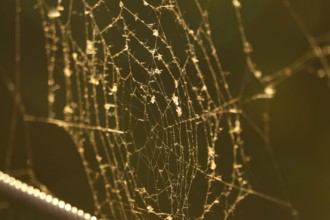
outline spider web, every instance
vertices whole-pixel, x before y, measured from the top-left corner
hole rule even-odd
[[[178,2],[172,1],[137,2],[127,1],[98,1],[92,2],[82,1],[80,6],[74,2],[68,2],[66,6],[59,3],[56,7],[40,2],[41,13],[43,17],[47,48],[49,77],[49,91],[48,100],[50,117],[62,120],[65,128],[71,133],[81,155],[93,194],[96,214],[105,218],[109,215],[121,219],[142,218],[147,216],[155,216],[165,219],[178,219],[196,216],[201,218],[219,204],[224,204],[225,218],[233,211],[237,203],[245,197],[251,189],[243,170],[247,159],[243,151],[240,135],[239,107],[233,101],[221,65],[212,42],[210,29],[206,11],[198,1],[194,2],[199,22],[191,24],[184,19]],[[217,168],[217,150],[219,143],[218,139],[222,132],[228,133],[233,151],[231,173],[227,180],[223,180]],[[192,189],[202,186],[207,189],[200,198],[201,213],[194,213],[195,206],[191,202],[193,196]],[[54,91],[59,84],[66,91],[63,98],[65,105],[56,106],[57,95]],[[78,42],[73,34],[72,27],[84,30],[83,42]],[[80,27],[75,22],[76,18],[84,21]],[[63,59],[59,66],[56,61],[59,56]],[[222,131],[222,124],[227,124],[226,131]],[[179,38],[180,46],[175,42],[175,38]],[[201,176],[200,183],[194,183]],[[56,107],[64,112],[56,111]],[[74,9],[81,6],[82,10]]]
[[[294,16],[311,45],[313,50],[291,65],[271,75],[265,75],[256,66],[251,56],[253,50],[246,36],[240,11],[242,6],[238,0],[233,0],[232,4],[237,20],[248,70],[263,87],[263,91],[243,100],[232,95],[225,71],[213,42],[208,13],[209,1],[191,1],[189,5],[175,0],[133,1],[126,0],[62,1],[38,1],[36,6],[41,13],[47,61],[48,81],[48,118],[25,115],[25,121],[52,123],[62,127],[70,134],[80,155],[93,197],[95,215],[102,219],[203,219],[213,212],[226,220],[232,215],[237,205],[249,195],[254,195],[287,208],[294,218],[297,214],[289,201],[281,200],[254,190],[249,177],[248,166],[250,156],[246,155],[242,134],[241,119],[244,115],[243,105],[259,99],[271,99],[274,95],[277,84],[297,71],[308,61],[315,58],[320,60],[322,74],[330,76],[330,71],[326,57],[329,52],[328,47],[319,47],[292,10]],[[230,153],[223,155],[224,148]]]

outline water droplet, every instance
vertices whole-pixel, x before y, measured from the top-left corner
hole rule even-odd
[[[258,80],[261,76],[262,78],[262,72],[258,70],[257,70],[253,72],[254,75]]]
[[[245,42],[243,46],[243,51],[246,53],[252,53],[253,52],[253,48],[249,42]]]
[[[111,104],[110,103],[106,103],[105,105],[104,103],[104,108],[107,110],[109,110],[111,106]]]
[[[234,126],[230,131],[232,133],[240,134],[242,130],[241,127],[240,121],[238,120],[236,120]]]
[[[150,101],[153,105],[155,103],[156,99],[154,95],[150,98],[152,99]]]
[[[118,88],[116,84],[115,83],[111,89],[111,92],[114,93],[116,93],[118,90]]]
[[[176,80],[174,81],[175,85],[175,88],[179,87],[178,86],[178,81]]]
[[[192,62],[196,64],[197,63],[200,61],[196,58],[198,57],[192,57]]]
[[[157,54],[156,57],[157,60],[162,60],[162,55],[161,54]]]
[[[61,15],[60,11],[56,8],[50,8],[47,14],[47,16],[51,19],[53,19],[61,16]]]
[[[70,77],[72,74],[72,72],[69,67],[65,67],[64,70],[63,70],[66,77]]]
[[[50,103],[54,103],[55,101],[55,95],[51,93],[51,94],[48,95],[48,102]]]
[[[96,47],[95,49],[93,41],[87,40],[86,45],[86,53],[92,55],[96,53]]]
[[[154,36],[158,37],[159,35],[159,34],[158,30],[153,30],[153,36]]]
[[[216,164],[214,160],[214,158],[211,162],[210,168],[211,170],[215,170],[216,168]]]
[[[182,115],[182,111],[181,107],[178,106],[176,109],[176,111],[179,117]]]
[[[147,208],[148,212],[152,212],[154,210],[152,206],[150,205],[148,205]]]
[[[72,52],[72,58],[76,61],[78,57],[78,55],[75,51],[73,54]]]
[[[160,74],[162,71],[160,69],[156,68],[154,71],[155,74]]]
[[[274,86],[268,86],[264,89],[264,93],[270,97],[273,97],[275,95],[276,91],[273,87]]]
[[[174,95],[172,96],[172,100],[177,107],[179,105],[178,96]]]
[[[239,0],[233,0],[232,2],[233,6],[237,8],[241,8],[241,4]]]
[[[63,113],[66,114],[73,114],[74,111],[73,110],[71,106],[67,105],[66,105],[63,110]]]
[[[321,69],[320,68],[317,72],[317,76],[320,78],[324,78],[326,75],[326,74],[325,70]]]
[[[89,84],[90,83],[94,85],[99,85],[99,83],[100,77],[97,75],[92,75],[89,80]]]
[[[99,155],[96,155],[96,158],[98,162],[101,162],[103,158]]]
[[[172,220],[173,218],[173,217],[169,215],[169,216],[166,217],[165,220]]]

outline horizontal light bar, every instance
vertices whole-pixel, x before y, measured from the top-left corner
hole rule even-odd
[[[60,219],[71,220],[97,220],[97,218],[88,213],[69,204],[57,198],[47,194],[41,191],[40,190],[18,180],[0,171],[0,192],[6,195],[11,198],[27,203],[32,206],[44,212],[51,214],[56,217]]]

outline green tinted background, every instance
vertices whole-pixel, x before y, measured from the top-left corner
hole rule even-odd
[[[326,84],[326,79],[321,79],[312,74],[320,65],[316,62],[285,81],[278,87],[276,96],[268,104],[270,119],[270,136],[275,157],[283,176],[290,199],[298,210],[302,219],[308,220],[313,219],[326,220],[330,218],[330,91]],[[289,64],[310,48],[304,36],[279,0],[249,0],[243,2],[242,16],[248,37],[254,48],[253,57],[261,70],[272,72]],[[75,147],[66,133],[55,126],[35,123],[29,127],[37,176],[49,189],[61,198],[86,210],[92,212],[91,197]],[[22,1],[21,43],[22,47],[22,85],[21,89],[24,103],[28,112],[33,115],[47,116],[46,94],[47,84],[43,36],[38,11],[33,8],[34,0]],[[212,0],[209,8],[209,12],[214,41],[218,50],[224,68],[229,71],[228,80],[234,95],[238,95],[244,86],[246,93],[258,91],[258,86],[247,76],[242,51],[238,27],[230,1]],[[263,143],[248,124],[244,123],[244,135],[247,150],[253,159],[251,172],[253,185],[256,190],[276,197],[283,198],[269,154]],[[15,12],[14,1],[5,1],[0,8],[0,72],[13,80],[15,48],[15,25],[14,18]],[[291,2],[314,37],[330,32],[330,0],[301,0]],[[261,219],[291,219],[286,210],[265,200],[251,196],[239,204],[233,219]],[[3,167],[4,151],[10,132],[8,128],[13,109],[13,100],[4,85],[0,80],[0,169]],[[0,219],[10,216],[14,219],[47,219],[49,218],[18,203],[14,203],[14,209],[8,214],[8,209],[0,209]],[[18,117],[18,128],[15,134],[14,168],[24,167],[26,155],[24,145],[21,119]],[[244,109],[257,125],[261,120],[261,113],[265,107],[265,103],[256,103]],[[183,4],[189,4],[188,0]]]

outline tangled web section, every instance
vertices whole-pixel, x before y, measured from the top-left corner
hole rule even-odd
[[[207,11],[209,2],[196,0],[186,4],[180,1],[170,0],[118,0],[107,0],[51,1],[37,0],[37,7],[41,14],[45,41],[48,77],[48,118],[42,118],[26,115],[25,120],[52,123],[64,128],[71,136],[80,155],[94,201],[95,215],[102,219],[202,219],[214,212],[225,220],[231,216],[239,202],[251,194],[284,207],[294,213],[291,203],[254,190],[246,170],[250,158],[245,152],[242,138],[241,118],[244,113],[242,107],[243,100],[233,97],[214,44]],[[232,0],[232,9],[236,13],[237,25],[242,41],[242,51],[245,55],[247,69],[264,87],[264,91],[249,98],[246,102],[273,97],[276,84],[289,76],[308,60],[313,57],[322,60],[324,73],[329,75],[330,72],[324,57],[330,51],[316,46],[311,36],[310,42],[315,50],[290,66],[271,75],[264,75],[255,65],[251,56],[252,48],[246,36],[240,11],[242,6],[238,0]],[[307,31],[304,35],[309,36]]]

